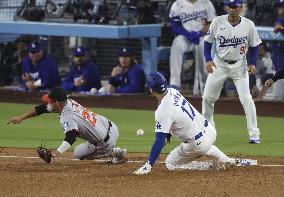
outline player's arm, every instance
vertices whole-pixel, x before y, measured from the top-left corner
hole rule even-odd
[[[256,47],[249,47],[250,53],[250,55],[248,65],[248,71],[250,74],[254,74],[256,73],[256,69],[255,67],[258,56],[258,46],[254,46]]]
[[[157,132],[156,133],[156,138],[151,150],[150,154],[148,158],[148,161],[140,168],[136,171],[133,173],[137,174],[141,174],[140,175],[146,174],[150,172],[152,167],[158,158],[165,144],[165,140],[167,139],[167,133]]]
[[[75,129],[74,129],[67,131],[65,135],[65,137],[62,143],[55,152],[52,153],[52,156],[55,157],[60,153],[61,154],[62,154],[68,150],[74,143],[76,140],[78,133],[79,132]]]
[[[275,75],[270,79],[269,79],[265,82],[265,86],[269,87],[273,85],[273,82],[274,84],[277,80],[282,79],[284,79],[284,69],[281,70],[275,73]]]
[[[34,107],[32,110],[25,113],[21,115],[13,117],[8,120],[7,125],[11,123],[15,124],[19,124],[20,123],[24,120],[27,119],[40,115],[44,113],[48,113],[47,106],[48,105],[42,104],[44,105],[39,105]]]

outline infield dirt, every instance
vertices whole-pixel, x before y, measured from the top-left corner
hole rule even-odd
[[[45,164],[42,160],[35,158],[9,158],[1,156],[14,156],[33,157],[37,156],[35,150],[31,149],[26,149],[0,148],[0,196],[58,196],[62,197],[67,196],[128,196],[227,196],[284,196],[284,166],[270,166],[232,167],[225,171],[196,171],[190,170],[172,171],[168,171],[163,164],[156,164],[150,174],[142,176],[133,175],[132,172],[142,165],[142,163],[128,163],[117,165],[111,165],[104,162],[88,161],[60,160],[55,160],[50,164]],[[284,158],[278,158],[262,157],[257,159],[259,164],[266,165],[284,165]],[[126,157],[130,160],[146,161],[148,154],[128,153]],[[69,152],[63,156],[67,158],[72,158],[72,152]],[[166,155],[162,155],[159,161],[164,161]]]

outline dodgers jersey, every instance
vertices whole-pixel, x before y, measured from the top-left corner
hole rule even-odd
[[[103,141],[107,134],[109,126],[109,120],[103,116],[97,114],[87,109],[73,100],[69,99],[68,98],[66,106],[65,104],[60,115],[60,123],[64,129],[64,133],[68,132],[67,131],[75,129],[79,132],[79,137],[93,144]]]
[[[216,43],[216,54],[215,58],[219,58],[223,60],[230,61],[239,61],[233,65],[226,65],[230,67],[235,67],[239,66],[243,63],[242,59],[246,61],[246,55],[249,47],[256,47],[262,42],[256,30],[254,23],[250,20],[242,16],[240,23],[234,26],[231,25],[228,20],[228,15],[223,15],[217,17],[213,19],[208,32],[205,37],[205,41],[212,43]],[[224,64],[220,66],[225,66]]]
[[[215,9],[211,1],[207,0],[197,0],[196,2],[192,3],[190,1],[186,0],[176,0],[173,4],[171,8],[169,17],[172,18],[177,21],[181,21],[182,24],[184,28],[188,31],[200,31],[204,28],[203,27],[206,22],[211,22],[215,16]]]
[[[179,140],[183,142],[194,139],[197,134],[204,131],[204,127],[205,119],[177,90],[172,88],[168,88],[166,95],[162,99],[160,104],[155,112],[155,122],[156,120],[155,132],[170,133],[174,136]]]

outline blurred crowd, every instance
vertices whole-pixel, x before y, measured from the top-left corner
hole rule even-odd
[[[67,75],[61,76],[58,68],[59,66],[50,53],[49,55],[40,41],[31,37],[23,35],[17,38],[14,43],[13,47],[5,45],[1,45],[0,68],[0,86],[14,86],[21,87],[23,90],[36,91],[46,90],[56,86],[60,86],[69,91],[81,93],[100,94],[112,94],[117,93],[121,94],[128,93],[140,93],[144,92],[145,80],[145,75],[142,63],[139,63],[134,56],[134,52],[132,48],[128,46],[122,46],[117,52],[117,62],[114,62],[112,71],[107,77],[107,83],[102,83],[101,76],[99,72],[99,68],[89,55],[89,50],[83,46],[78,46],[72,49],[71,55],[72,59]],[[259,54],[256,66],[257,72],[255,75],[250,75],[250,87],[253,97],[259,99],[267,99],[284,100],[283,80],[279,80],[274,84],[273,88],[266,87],[264,83],[273,76],[275,72],[282,70],[284,67],[284,43],[280,42],[263,42],[259,47]],[[201,66],[196,64],[201,62],[204,56],[202,47],[200,47],[198,54],[195,50],[193,57],[195,64],[194,84],[192,94],[202,96],[203,90],[207,75],[204,70],[204,61]],[[277,18],[274,24],[274,32],[280,34],[284,31],[284,1],[280,0],[275,0],[274,4],[277,6]],[[173,87],[183,90],[181,83],[182,68],[173,77],[173,71],[177,65],[172,63],[177,56],[172,57],[173,52],[169,58],[169,68],[171,71],[170,82]],[[204,46],[203,45],[203,38],[208,28],[207,23],[199,29],[194,29],[191,31],[202,32],[198,35],[198,39],[192,41],[196,46]],[[171,23],[172,31],[177,37],[182,34],[179,30],[175,23]],[[185,66],[184,52],[180,52],[180,66]],[[247,5],[245,0],[244,3],[242,15],[247,17]],[[172,50],[178,47],[173,40]],[[217,11],[216,14],[220,13],[221,7],[215,7]],[[223,94],[226,95],[226,86],[225,84]],[[175,1],[167,1],[169,6]],[[103,7],[105,1],[99,1]],[[169,16],[171,7],[169,7],[167,15]],[[3,50],[6,46],[11,50]],[[145,14],[143,20],[148,20]],[[102,6],[100,12],[104,11]],[[183,0],[187,2],[192,0]],[[150,4],[140,5],[147,6]]]

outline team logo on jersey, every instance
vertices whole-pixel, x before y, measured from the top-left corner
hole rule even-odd
[[[156,127],[155,125],[156,129],[159,129],[160,131],[161,127],[161,124],[158,122],[156,122]]]
[[[246,44],[248,38],[247,36],[241,37],[239,38],[234,36],[233,38],[226,38],[223,36],[219,36],[218,38],[220,46],[218,47],[226,47],[233,46],[235,49],[238,45],[245,44]]]
[[[194,11],[191,13],[186,13],[182,12],[179,17],[182,22],[184,23],[189,21],[198,19],[199,18],[203,18],[207,17],[207,13],[206,10],[202,10],[200,11]]]
[[[67,131],[68,129],[68,122],[64,122],[63,125],[64,130]]]

